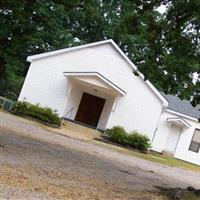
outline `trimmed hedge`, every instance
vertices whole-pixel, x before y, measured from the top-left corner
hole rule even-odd
[[[146,151],[151,147],[149,138],[145,135],[141,134],[136,131],[132,131],[132,133],[131,131],[128,137],[128,144],[132,147],[142,151]]]
[[[105,133],[106,133],[106,135],[110,137],[110,139],[114,142],[116,142],[120,144],[127,144],[128,142],[128,135],[123,127],[119,126],[115,126],[111,129],[107,129]]]
[[[114,126],[114,127],[105,131],[105,134],[110,137],[110,139],[114,142],[127,146],[137,149],[141,151],[147,151],[150,147],[150,141],[148,137],[136,131],[133,131],[129,133],[127,133],[123,127],[119,126]]]
[[[23,102],[18,101],[14,106],[13,111],[13,113],[18,115],[29,116],[33,118],[35,118],[42,121],[46,123],[60,126],[61,122],[61,118],[58,116],[57,112],[52,110],[51,108],[47,107],[41,107],[39,104],[35,105],[28,102],[23,101]]]

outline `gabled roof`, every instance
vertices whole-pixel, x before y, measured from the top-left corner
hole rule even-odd
[[[108,85],[113,89],[119,93],[124,96],[125,94],[126,96],[126,92],[122,89],[107,78],[101,74],[97,72],[64,72],[62,73],[66,76],[70,76],[74,77],[79,76],[88,76],[97,77]]]
[[[178,118],[167,118],[168,123],[169,122],[172,122],[180,126],[188,128],[191,126],[189,123],[182,118],[176,117]]]
[[[163,95],[169,103],[168,108],[169,109],[182,114],[198,119],[200,118],[200,111],[196,108],[192,106],[190,102],[186,100],[182,100],[178,97],[173,95],[169,95],[163,94]]]
[[[161,101],[162,102],[164,107],[166,107],[168,106],[168,102],[161,94],[152,84],[149,80],[144,81],[144,75],[139,72],[138,72],[137,68],[132,62],[125,54],[117,45],[112,39],[107,39],[109,40],[105,40],[97,42],[87,44],[73,47],[63,49],[49,52],[35,55],[27,57],[27,61],[31,62],[38,59],[45,58],[50,56],[54,56],[56,55],[65,53],[74,51],[92,47],[97,46],[104,44],[111,44],[119,54],[128,64],[132,71],[136,72],[140,75],[139,76],[146,84]]]
[[[114,42],[113,40],[109,39],[110,40],[105,40],[97,42],[90,43],[88,44],[80,45],[72,47],[62,49],[58,50],[56,50],[44,53],[34,55],[30,56],[27,57],[27,61],[32,62],[34,60],[47,57],[56,55],[65,53],[74,51],[82,49],[91,47],[100,45],[108,43],[110,43]]]

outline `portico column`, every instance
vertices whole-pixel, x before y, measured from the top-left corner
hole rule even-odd
[[[72,82],[70,78],[68,76],[66,79],[66,99],[65,108],[63,114],[63,116],[64,118],[67,113],[69,111],[66,109],[69,109],[68,106],[69,99],[71,94],[72,88]]]

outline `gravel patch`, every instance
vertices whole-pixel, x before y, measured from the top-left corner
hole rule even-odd
[[[171,187],[180,187],[184,188],[188,186],[200,187],[200,174],[182,169],[170,167],[137,158],[95,145],[85,141],[81,141],[55,134],[46,130],[36,122],[29,121],[9,114],[0,113],[0,199],[88,199],[136,199],[140,198],[159,199],[165,199],[157,194],[154,186]]]

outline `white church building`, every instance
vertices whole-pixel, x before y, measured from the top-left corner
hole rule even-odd
[[[200,111],[196,108],[192,107],[188,101],[181,100],[175,96],[161,94],[148,80],[144,81],[143,75],[136,76],[137,68],[112,40],[107,40],[98,42],[54,51],[31,56],[27,59],[31,64],[19,97],[18,101],[26,101],[55,109],[61,117],[102,130],[118,125],[123,126],[127,131],[136,130],[146,135],[151,139],[152,149],[158,152],[169,152],[175,157],[195,164],[200,165],[200,125],[199,121],[200,115]]]

